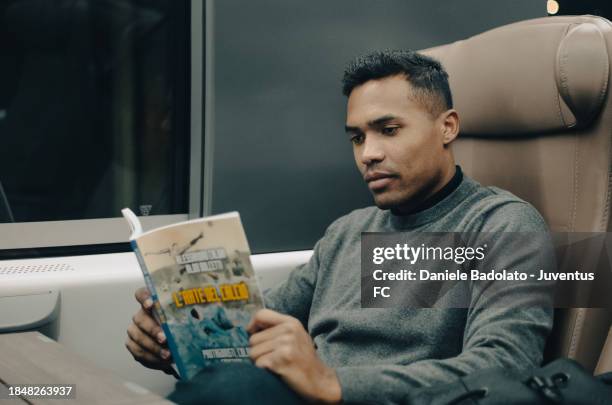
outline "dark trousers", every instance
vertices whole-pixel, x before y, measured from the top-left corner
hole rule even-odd
[[[242,405],[259,404],[285,404],[290,405],[304,404],[303,400],[278,377],[266,370],[258,368],[249,363],[226,363],[212,366],[205,369],[189,381],[181,381],[176,384],[175,391],[169,395],[168,399],[181,405],[186,404],[238,404]]]

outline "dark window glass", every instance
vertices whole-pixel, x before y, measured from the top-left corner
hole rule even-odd
[[[156,215],[187,212],[189,153],[188,97],[189,23],[187,1],[165,0],[2,0],[0,4],[0,140],[0,222],[20,222],[117,217],[122,206],[129,206],[142,214]]]

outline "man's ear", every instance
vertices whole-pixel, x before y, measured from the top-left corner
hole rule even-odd
[[[442,138],[444,145],[449,145],[458,136],[459,132],[459,117],[457,111],[453,109],[449,109],[441,114],[439,118],[440,125],[442,133]]]

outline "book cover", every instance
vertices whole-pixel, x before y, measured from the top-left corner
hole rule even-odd
[[[249,361],[248,336],[246,327],[254,313],[263,307],[263,298],[257,283],[250,260],[250,250],[239,216],[236,212],[192,220],[143,232],[137,217],[128,208],[121,211],[133,230],[130,241],[144,275],[146,285],[151,293],[154,304],[154,310],[167,337],[169,348],[182,379],[190,379],[208,364],[216,362]]]

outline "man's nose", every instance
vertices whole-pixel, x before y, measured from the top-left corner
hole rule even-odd
[[[363,144],[361,156],[361,160],[364,165],[369,165],[384,160],[385,155],[381,143],[373,137],[366,137]]]

